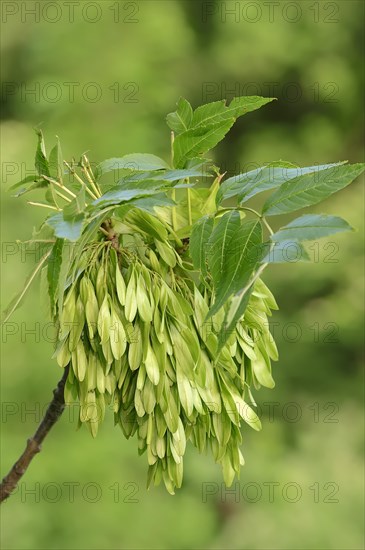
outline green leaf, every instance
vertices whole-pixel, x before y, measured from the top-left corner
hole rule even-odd
[[[70,241],[77,241],[81,235],[83,226],[84,215],[82,214],[70,220],[65,220],[61,212],[47,219],[46,223],[51,226],[54,230],[56,237],[66,239]]]
[[[148,174],[146,173],[137,174],[143,177],[131,178],[123,178],[118,181],[117,185],[112,186],[107,192],[121,190],[139,189],[140,191],[153,189],[162,188],[166,185],[171,185],[171,183],[158,180],[150,178],[145,179],[144,174]]]
[[[216,291],[216,295],[215,302],[209,312],[208,317],[210,317],[216,313],[232,295],[244,287],[250,278],[256,266],[261,259],[262,249],[262,227],[259,220],[254,220],[242,224],[237,231],[233,234],[226,256],[227,260],[225,264],[220,283]]]
[[[263,212],[266,216],[288,213],[319,202],[348,185],[365,170],[365,164],[360,163],[352,165],[341,165],[318,172],[313,172],[293,179],[285,183],[268,199],[264,205]]]
[[[161,241],[165,241],[168,239],[168,235],[165,226],[154,216],[142,210],[134,208],[128,212],[123,221],[131,227],[138,232],[143,232],[151,237]]]
[[[241,116],[249,112],[253,111],[274,100],[274,98],[265,98],[257,96],[234,97],[228,107],[226,104],[226,100],[223,100],[206,104],[197,108],[194,112],[191,127],[194,128],[204,125],[225,121],[232,118],[236,119]]]
[[[153,172],[146,173],[146,179],[157,180],[157,181],[162,180],[167,182],[171,182],[176,181],[187,179],[193,177],[212,177],[212,175],[205,172],[201,169],[183,169],[169,170],[157,173]],[[122,181],[134,181],[139,178],[140,174],[136,174],[129,177],[125,177]]]
[[[49,156],[49,169],[51,177],[57,181],[63,183],[63,159],[60,142],[58,137],[56,137],[57,141],[56,145],[52,149]]]
[[[62,312],[63,307],[64,295],[66,288],[66,282],[68,277],[71,264],[74,257],[74,253],[76,245],[74,242],[64,241],[64,245],[62,248],[62,255],[60,268],[58,278],[58,290],[57,294],[58,314],[60,316]]]
[[[201,270],[202,275],[207,275],[206,260],[207,245],[214,225],[214,219],[207,215],[198,220],[193,226],[191,234],[189,247],[190,255],[193,261],[193,264],[196,269]]]
[[[219,220],[210,237],[208,244],[208,263],[209,269],[212,275],[215,286],[217,287],[221,279],[225,264],[227,260],[227,250],[228,250],[233,236],[239,228],[241,223],[239,211],[233,210],[223,215]]]
[[[57,143],[52,149],[49,155],[49,167],[50,175],[52,178],[57,180],[58,176],[58,158]]]
[[[40,261],[32,272],[26,280],[25,285],[21,292],[13,298],[13,299],[7,307],[3,312],[2,317],[1,324],[6,323],[17,308],[19,307],[23,300],[31,285],[40,271],[41,271],[42,267],[46,261],[51,252],[52,251],[47,251],[47,253],[42,257]]]
[[[54,245],[55,240],[54,237],[54,233],[53,229],[48,226],[44,223],[43,222],[39,229],[33,228],[32,235],[32,239],[30,239],[34,242],[46,242],[50,243],[51,241]]]
[[[56,206],[57,202],[56,203],[56,198],[53,186],[52,184],[48,184],[44,197],[47,202],[53,206]]]
[[[218,336],[218,352],[222,349],[236,327],[237,322],[242,318],[249,302],[250,297],[253,290],[253,281],[251,286],[243,288],[233,296],[230,302],[229,307],[225,314],[221,329]]]
[[[339,217],[328,215],[308,214],[297,218],[282,228],[271,236],[271,240],[276,242],[292,240],[304,241],[309,240],[314,240],[344,231],[353,231],[353,228],[343,219]]]
[[[173,200],[168,198],[165,194],[161,193],[155,195],[152,197],[146,197],[134,200],[133,201],[133,206],[150,213],[155,214],[155,208],[160,207],[169,207],[177,205]]]
[[[185,169],[189,170],[191,169],[200,170],[203,176],[205,177],[208,175],[210,178],[210,174],[208,174],[208,169],[212,169],[212,160],[207,158],[195,157],[193,157],[187,161]]]
[[[63,248],[64,244],[64,239],[57,239],[51,251],[48,261],[47,276],[48,286],[48,290],[50,301],[51,313],[53,317],[55,309],[56,301],[56,296],[58,289],[58,285],[62,261]]]
[[[155,187],[157,184],[162,186],[173,187],[180,187],[179,183],[175,184],[173,182],[179,182],[192,177],[211,177],[211,174],[205,174],[196,170],[170,170],[172,171],[154,172],[143,172],[131,174],[120,179],[115,187],[126,189],[135,188],[143,188],[147,189],[151,187]]]
[[[261,263],[296,263],[299,261],[310,261],[310,258],[306,250],[300,242],[291,240],[283,240],[283,241],[272,243],[265,243],[263,250],[264,252],[262,258]]]
[[[234,123],[235,119],[233,118],[220,122],[211,124],[190,129],[179,135],[175,138],[173,147],[174,151],[174,164],[176,168],[183,168],[187,160],[208,151],[218,144],[222,140]]]
[[[25,188],[20,189],[15,195],[12,195],[16,198],[17,198],[23,195],[36,189],[43,188],[47,187],[48,185],[45,181],[44,179],[39,179],[36,181],[31,185]]]
[[[128,154],[120,158],[112,158],[104,161],[96,167],[96,172],[98,177],[114,170],[119,170],[126,169],[136,171],[151,171],[165,169],[169,168],[168,164],[162,159],[152,154],[142,154],[136,153],[134,154]]]
[[[83,186],[77,194],[76,197],[72,199],[71,203],[68,203],[63,209],[63,218],[68,221],[73,219],[77,217],[84,212],[85,208],[85,189]]]
[[[244,203],[250,198],[262,192],[279,187],[285,182],[312,172],[317,172],[328,168],[337,166],[339,163],[301,168],[295,167],[287,162],[277,161],[257,169],[229,178],[222,183],[217,198],[217,204],[234,196],[238,195],[238,199],[239,203]]]
[[[45,145],[42,130],[35,130],[38,137],[38,144],[35,157],[35,167],[39,175],[45,175],[49,177],[50,175],[48,160],[47,161],[46,154]]]
[[[180,194],[176,197],[176,205],[174,209],[174,222],[172,218],[172,208],[158,208],[157,213],[167,223],[171,226],[173,225],[180,238],[190,237],[190,234],[192,225],[205,215],[214,212],[215,209],[209,209],[210,203],[210,194],[211,190],[208,188],[200,188],[196,189],[190,189],[191,205],[190,211],[192,224],[189,225],[188,203],[186,193]]]
[[[39,295],[39,303],[42,313],[45,313],[46,318],[50,317],[51,313],[51,308],[49,294],[47,276],[48,266],[43,266],[40,272]]]
[[[233,197],[239,194],[244,186],[252,182],[256,184],[259,177],[261,173],[265,168],[258,168],[251,171],[244,173],[236,175],[223,181],[217,194],[216,200],[217,206],[223,201]]]
[[[45,184],[44,180],[40,179],[38,175],[30,175],[28,176],[27,176],[20,181],[14,184],[10,187],[9,187],[8,191],[11,191],[16,189],[24,185],[32,182],[33,184],[38,182],[43,181],[46,186],[46,182]]]
[[[215,213],[217,209],[216,208],[216,197],[219,190],[220,182],[220,177],[217,177],[212,184],[207,190],[207,196],[205,202],[202,207],[202,214],[208,214]],[[197,188],[196,190],[192,190],[195,191],[199,191]]]
[[[110,205],[116,205],[124,202],[128,202],[134,199],[144,197],[155,194],[160,192],[163,187],[162,185],[159,185],[148,189],[140,188],[128,188],[128,189],[118,186],[113,188],[99,198],[92,202],[92,206],[104,207]],[[153,183],[156,185],[156,182]]]
[[[190,127],[191,121],[193,117],[193,111],[191,106],[189,102],[185,99],[181,97],[177,103],[177,110],[174,112],[168,114],[166,118],[168,126],[177,134],[179,134],[185,131]]]

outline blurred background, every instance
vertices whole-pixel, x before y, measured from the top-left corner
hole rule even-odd
[[[364,3],[360,1],[311,2],[111,1],[90,2],[2,2],[2,89],[1,104],[2,310],[20,287],[35,263],[34,253],[23,254],[13,241],[30,239],[32,230],[43,218],[43,214],[5,191],[32,170],[36,138],[32,128],[41,125],[49,150],[58,134],[66,159],[87,152],[93,162],[133,152],[149,152],[169,158],[169,132],[164,120],[181,94],[194,105],[238,95],[276,96],[278,101],[240,119],[215,154],[215,160],[230,175],[279,158],[305,166],[347,159],[351,162],[363,161],[363,31]],[[76,431],[75,411],[69,409],[47,439],[17,491],[2,508],[2,548],[7,549],[237,549],[363,549],[363,315],[363,192],[360,180],[313,210],[344,216],[359,231],[310,244],[313,264],[276,265],[263,277],[276,296],[280,309],[272,318],[272,328],[279,347],[280,361],[273,367],[277,388],[256,393],[264,430],[258,434],[244,427],[244,459],[240,481],[228,491],[223,485],[221,472],[212,459],[189,450],[186,456],[184,486],[173,498],[161,487],[146,491],[146,459],[138,456],[135,440],[125,441],[110,414],[95,441],[86,430]],[[2,330],[2,458],[1,475],[5,474],[23,449],[27,437],[34,431],[61,373],[52,356],[53,350],[37,283],[23,305]],[[287,220],[275,218],[275,228]]]

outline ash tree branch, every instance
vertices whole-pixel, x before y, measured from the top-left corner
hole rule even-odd
[[[35,456],[41,449],[41,444],[53,426],[59,419],[62,414],[65,407],[64,392],[64,388],[69,370],[69,364],[65,369],[62,377],[57,386],[53,392],[53,398],[48,407],[44,417],[33,437],[29,438],[24,452],[10,470],[8,474],[4,477],[0,486],[0,503],[6,500],[16,488],[20,480],[26,472],[31,462]]]

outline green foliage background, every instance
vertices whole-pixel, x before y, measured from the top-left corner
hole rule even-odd
[[[82,15],[81,2],[71,23],[62,1],[60,21],[52,23],[56,13],[50,9],[38,22],[22,13],[21,2],[2,2],[19,8],[17,15],[3,15],[2,67],[2,301],[3,307],[20,286],[35,260],[30,254],[26,259],[10,244],[16,239],[26,239],[43,214],[6,194],[6,189],[22,175],[19,170],[32,167],[35,138],[32,128],[40,123],[48,142],[59,134],[66,158],[88,151],[93,162],[131,152],[149,152],[168,157],[169,133],[163,118],[182,94],[194,105],[235,95],[275,95],[280,100],[242,118],[216,152],[215,161],[231,174],[279,158],[307,166],[348,159],[351,163],[362,161],[363,92],[362,27],[364,7],[361,1],[278,3],[272,20],[265,3],[234,2],[169,1],[111,2],[105,0]],[[4,549],[234,548],[241,549],[363,548],[362,392],[363,300],[363,192],[359,181],[315,210],[342,216],[360,231],[319,242],[311,251],[316,263],[274,266],[265,277],[281,308],[272,318],[281,358],[273,373],[278,384],[274,390],[262,390],[257,396],[265,425],[261,434],[245,429],[244,454],[247,462],[235,494],[225,493],[219,467],[192,451],[186,457],[184,488],[173,498],[161,488],[145,492],[145,459],[138,458],[135,441],[126,442],[110,418],[95,441],[84,429],[77,433],[72,411],[67,412],[45,443],[16,495],[12,496],[2,510],[2,544]],[[33,432],[60,374],[43,328],[46,317],[36,288],[2,333],[2,475],[22,450],[27,436]],[[96,88],[86,87],[93,81],[102,96],[96,101],[90,101]],[[76,83],[74,101],[69,97],[70,82]],[[42,333],[36,336],[24,332],[38,326]],[[39,90],[22,96],[20,87]],[[70,485],[75,481],[74,498],[69,499]],[[273,499],[269,492],[269,483],[276,483]],[[204,496],[209,481],[213,495]],[[25,2],[29,10],[40,2]],[[95,503],[96,486],[101,496]],[[269,404],[276,409],[272,419]],[[99,21],[90,22],[101,11]]]

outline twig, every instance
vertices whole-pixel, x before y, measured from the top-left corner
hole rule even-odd
[[[61,209],[47,204],[38,203],[38,202],[29,201],[26,203],[34,206],[38,206],[41,207],[46,208],[57,211],[61,211]]]
[[[187,188],[187,198],[188,216],[188,225],[191,226],[192,224],[192,212],[191,197],[190,188]]]
[[[64,191],[68,193],[71,197],[75,198],[76,196],[77,195],[70,190],[64,185],[53,179],[47,176],[43,175],[42,174],[42,178],[57,186],[63,190]]]
[[[56,190],[54,190],[57,195],[67,202],[70,203],[72,202],[67,196],[55,189]]]
[[[4,316],[1,321],[2,325],[6,323],[17,308],[34,280],[39,272],[43,265],[51,254],[51,250],[49,250],[41,259],[34,270],[31,274],[27,280],[25,285],[21,293],[12,301],[8,307],[3,313]]]
[[[65,161],[64,162],[64,163],[71,173],[81,185],[83,187],[84,187],[86,192],[95,200],[98,198],[89,188],[87,185],[77,173],[74,168]]]
[[[25,473],[28,467],[35,456],[41,449],[41,444],[53,426],[58,420],[62,414],[65,407],[64,394],[64,388],[69,370],[69,365],[65,369],[62,377],[53,393],[53,398],[48,407],[44,417],[33,437],[29,438],[25,449],[23,453],[4,478],[0,486],[0,502],[5,501],[15,489],[20,480]]]
[[[91,167],[89,171],[89,167],[90,165],[86,156],[84,155],[83,154],[81,161],[82,170],[91,186],[94,193],[99,197],[101,196],[101,192],[97,185],[92,176]]]
[[[101,225],[100,229],[104,235],[106,235],[112,246],[116,251],[118,253],[120,253],[119,238],[118,234],[114,231],[112,226],[109,220],[107,220]]]

